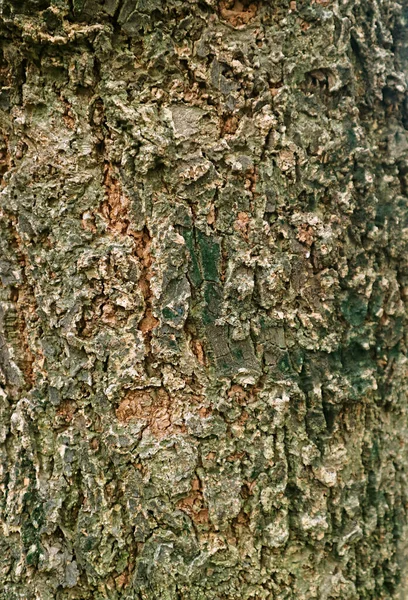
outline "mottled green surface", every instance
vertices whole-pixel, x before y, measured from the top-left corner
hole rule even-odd
[[[405,531],[408,503],[407,325],[408,273],[408,5],[406,0],[269,0],[251,5],[211,0],[2,0],[0,121],[2,162],[0,258],[0,598],[6,600],[375,600],[405,598]]]

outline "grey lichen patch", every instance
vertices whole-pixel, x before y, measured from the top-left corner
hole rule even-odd
[[[180,104],[171,106],[170,109],[171,117],[176,138],[188,138],[199,133],[200,127],[200,121],[204,113],[203,110],[197,107],[194,107],[187,105]]]

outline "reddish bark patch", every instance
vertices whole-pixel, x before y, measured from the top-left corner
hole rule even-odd
[[[24,245],[17,228],[16,220],[14,216],[9,216],[12,226],[12,242],[22,270],[23,276],[23,282],[19,285],[11,288],[10,299],[14,304],[14,316],[10,316],[6,327],[7,331],[7,337],[11,345],[14,349],[16,361],[23,375],[25,386],[28,390],[33,386],[35,381],[34,364],[35,360],[31,349],[29,335],[29,323],[38,319],[36,303],[34,292],[26,277],[27,261],[24,251]],[[43,364],[44,360],[43,355],[39,353],[38,360],[38,367]]]
[[[159,322],[157,318],[153,315],[151,310],[152,309],[148,308],[145,313],[144,317],[142,319],[139,324],[139,329],[143,334],[147,334],[153,330],[158,324]]]
[[[68,129],[74,130],[76,122],[72,110],[70,103],[65,98],[61,97],[61,101],[64,107],[64,113],[62,119],[63,117],[64,122]]]
[[[196,339],[193,339],[191,343],[191,347],[193,352],[197,359],[200,365],[205,366],[206,364],[206,359],[204,350],[202,342]]]
[[[237,452],[230,455],[226,458],[226,461],[230,462],[234,462],[238,460],[240,460],[245,456],[245,452]]]
[[[277,82],[275,82],[271,85],[269,89],[270,89],[271,96],[274,97],[278,94],[283,85],[283,82],[281,81]]]
[[[216,219],[216,209],[214,205],[212,204],[211,203],[207,217],[207,221],[208,225],[212,226],[213,229]]]
[[[116,589],[120,590],[128,586],[130,581],[130,575],[129,573],[126,569],[124,572],[117,577],[115,579]]]
[[[21,348],[21,352],[20,367],[23,373],[27,388],[33,387],[35,379],[34,370],[34,358],[30,348],[27,323],[26,318],[29,313],[35,314],[35,305],[32,297],[28,296],[26,289],[20,289],[16,303],[18,318],[18,330],[20,334]]]
[[[245,241],[248,241],[249,218],[248,214],[244,212],[239,212],[238,217],[234,224],[234,229],[239,232],[240,232]]]
[[[136,232],[130,232],[136,243],[136,255],[140,261],[141,271],[141,275],[139,280],[139,284],[145,303],[145,310],[142,318],[139,324],[139,330],[143,332],[148,353],[150,352],[151,340],[151,331],[158,325],[159,321],[153,314],[152,307],[153,294],[150,286],[151,276],[151,271],[152,259],[150,251],[151,245],[151,238],[146,227],[142,231]]]
[[[101,206],[101,212],[103,216],[108,222],[108,226],[110,230],[115,231],[122,234],[126,234],[129,226],[128,212],[129,208],[129,199],[123,194],[120,183],[112,174],[112,168],[109,163],[105,163],[104,174],[105,198]]]
[[[60,404],[56,413],[57,417],[63,422],[67,424],[71,422],[76,411],[77,407],[76,403],[69,400],[65,400]]]
[[[173,424],[176,417],[173,411],[173,406],[170,398],[167,392],[164,388],[148,388],[143,390],[139,390],[129,391],[121,402],[116,410],[116,415],[119,421],[126,424],[132,422],[139,421],[143,421],[149,429],[153,435],[160,438],[169,433],[179,433],[184,431],[184,426]]]
[[[255,199],[256,197],[256,187],[259,176],[258,177],[258,172],[257,167],[255,167],[249,171],[247,175],[247,178],[245,182],[245,189],[249,190],[252,194],[252,198]],[[251,207],[253,208],[252,204],[251,202]]]
[[[198,415],[199,414],[201,418],[206,418],[212,414],[212,410],[211,407],[205,406],[201,406],[198,411]]]
[[[248,2],[248,0],[221,0],[219,7],[220,14],[223,19],[229,22],[232,26],[237,27],[248,24],[256,15],[258,9],[257,4]]]
[[[306,224],[304,224],[299,226],[297,236],[296,236],[299,241],[310,247],[313,244],[314,240],[314,233],[312,227]]]
[[[208,509],[205,507],[201,484],[198,478],[195,478],[192,483],[192,491],[188,496],[182,499],[177,503],[177,507],[187,513],[194,523],[203,525],[209,523],[209,518]]]
[[[8,137],[4,136],[0,140],[0,187],[3,188],[6,184],[4,178],[5,173],[12,167],[12,161],[10,153],[8,147]]]
[[[233,116],[229,116],[221,119],[220,125],[221,131],[221,137],[224,137],[226,135],[233,135],[237,131],[239,123],[239,119],[238,116],[234,115]]]

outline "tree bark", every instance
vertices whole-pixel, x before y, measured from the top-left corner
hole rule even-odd
[[[408,149],[408,5],[406,0],[253,0],[44,0],[3,0],[0,114],[2,165],[0,264],[0,512],[0,597],[9,600],[100,600],[342,600],[406,598],[407,447]]]

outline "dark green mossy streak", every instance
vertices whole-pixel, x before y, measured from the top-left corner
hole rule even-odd
[[[201,273],[199,260],[198,255],[195,244],[194,230],[190,229],[182,228],[181,232],[185,240],[187,248],[189,252],[190,261],[189,262],[189,271],[188,271],[191,282],[194,287],[198,288],[202,284],[203,278]]]
[[[348,296],[346,300],[342,302],[341,309],[344,316],[349,323],[354,326],[358,326],[364,323],[367,314],[368,306],[368,302],[366,298],[356,293],[352,292]]]
[[[197,230],[196,232],[201,262],[203,277],[205,280],[210,281],[219,282],[220,245],[219,242]]]

